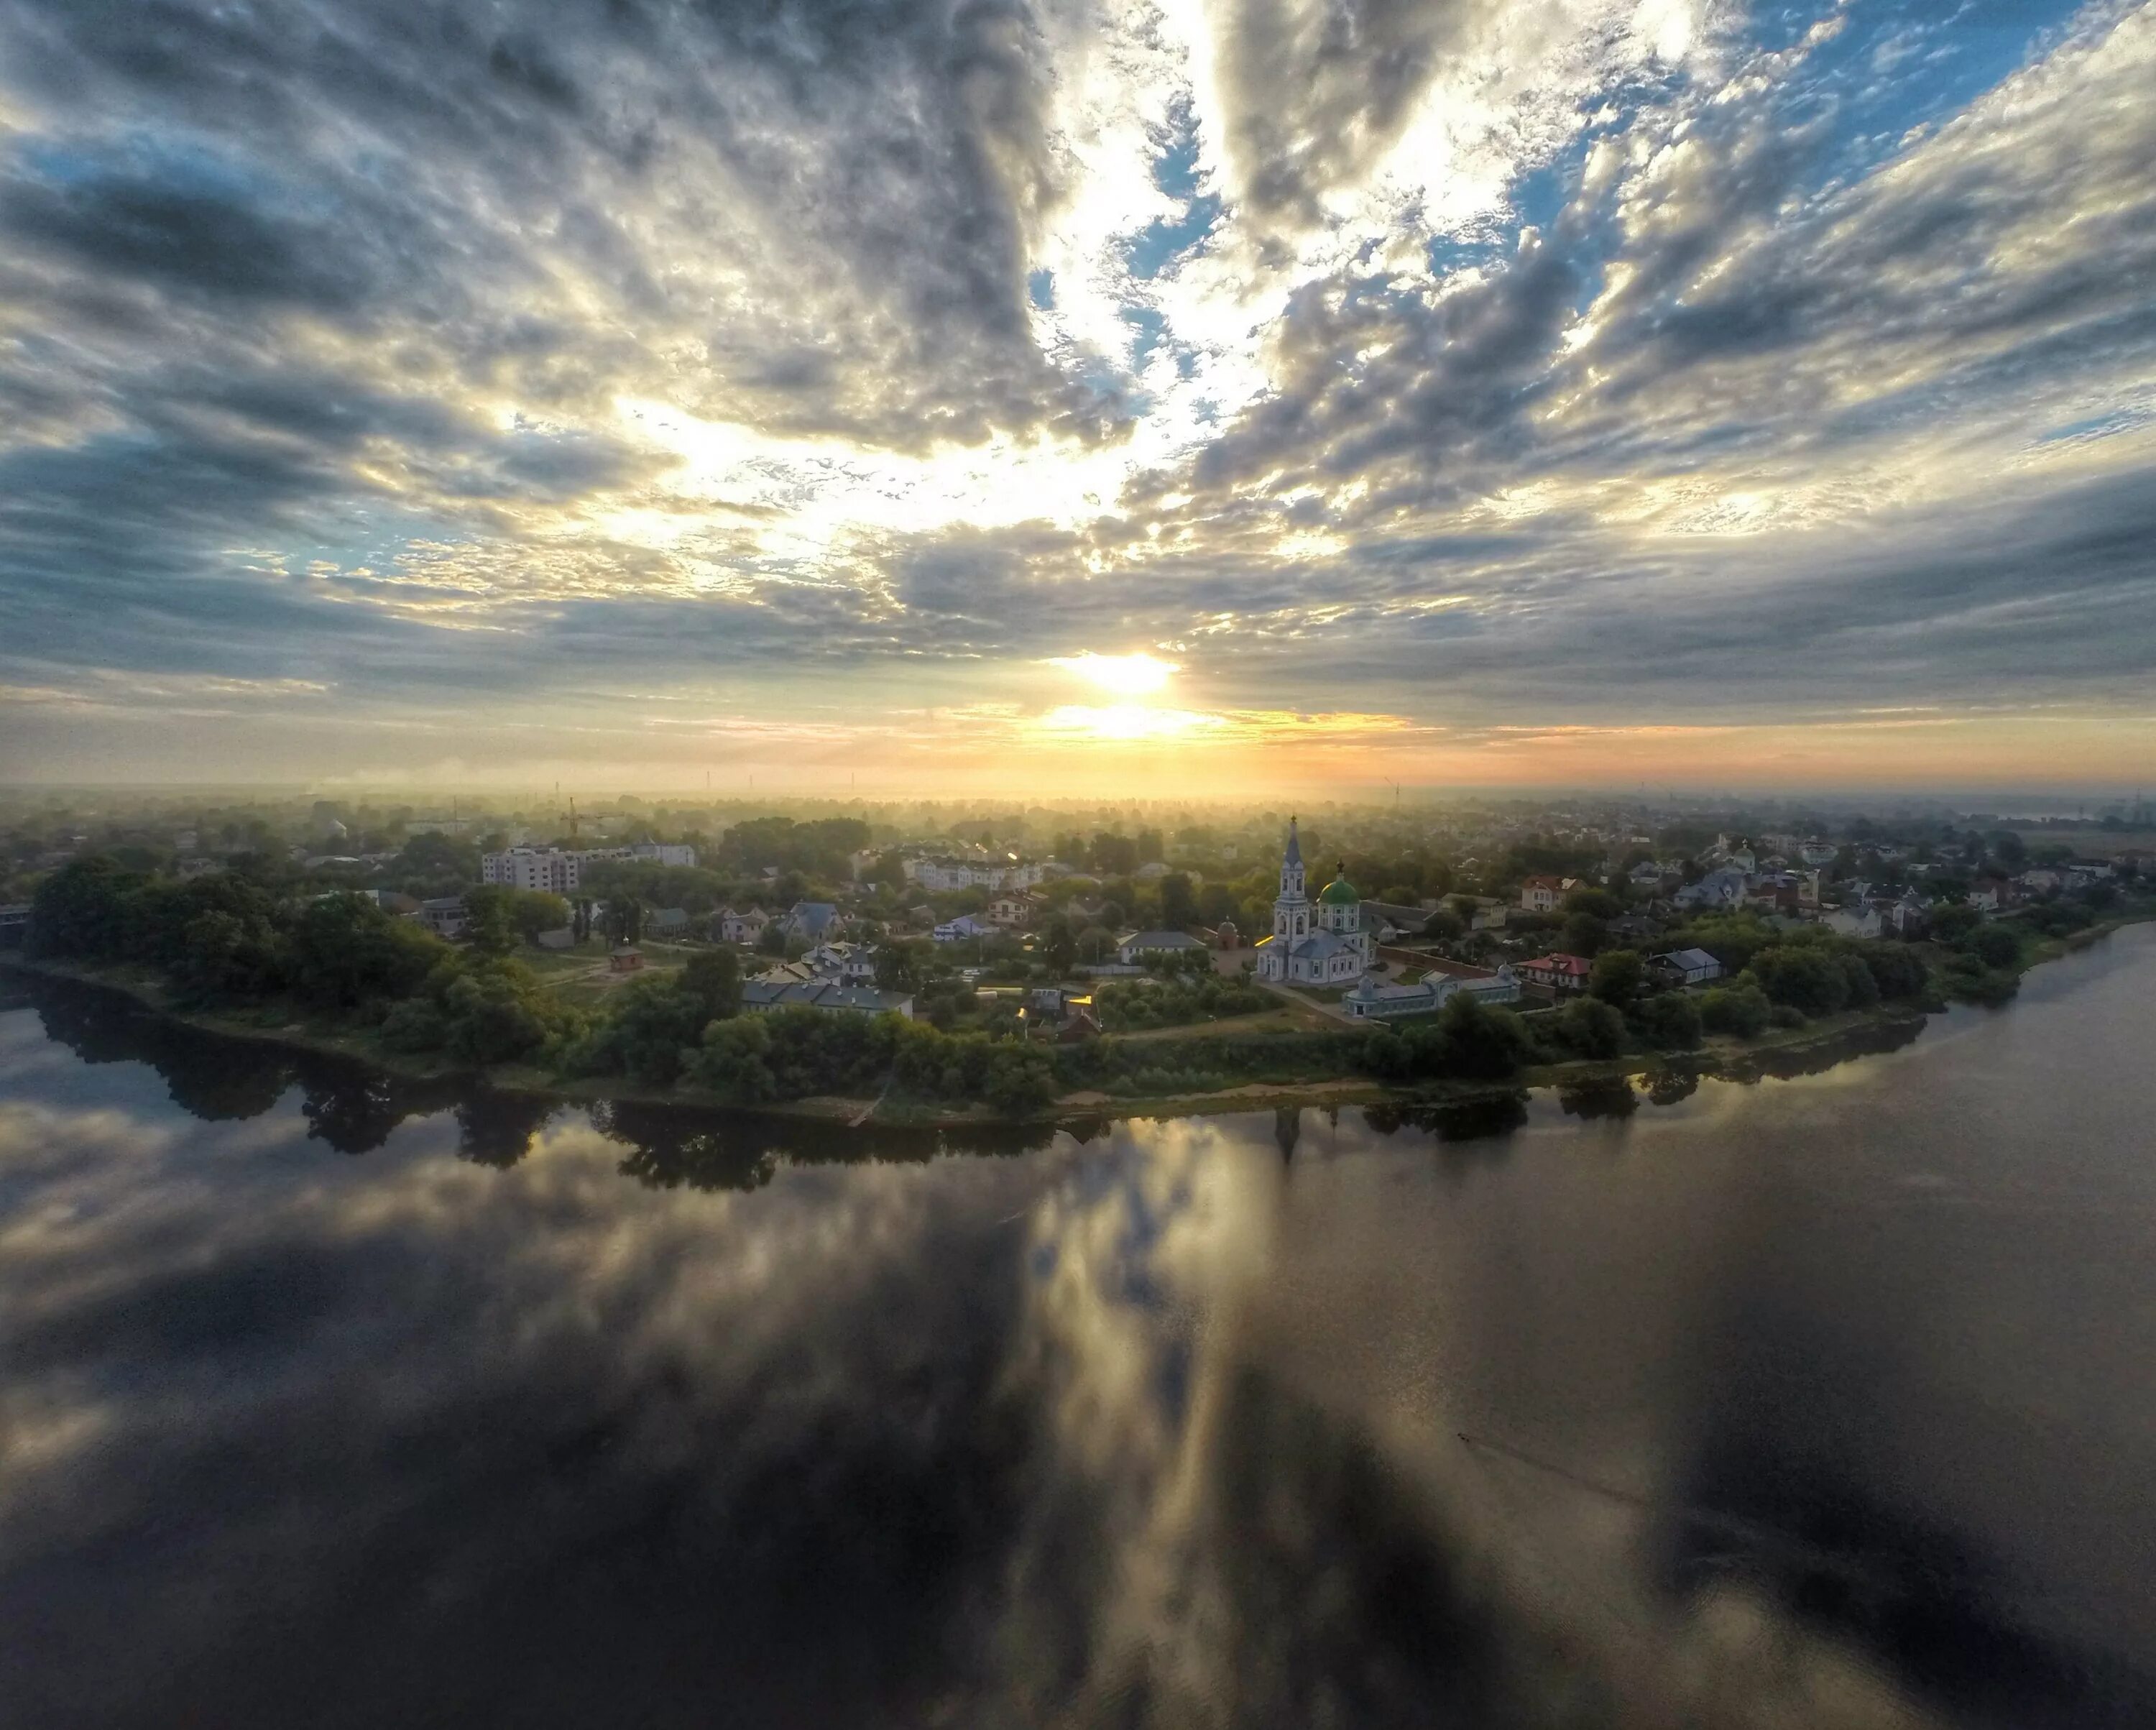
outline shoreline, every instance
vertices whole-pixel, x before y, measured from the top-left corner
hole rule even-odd
[[[1437,1081],[1404,1086],[1351,1075],[1322,1081],[1248,1082],[1211,1092],[1125,1097],[1099,1092],[1066,1095],[1047,1111],[1022,1118],[999,1115],[986,1106],[923,1108],[821,1096],[746,1106],[695,1089],[640,1089],[614,1077],[564,1081],[525,1065],[472,1066],[383,1050],[369,1035],[313,1026],[288,1015],[274,1024],[240,1015],[179,1007],[158,981],[128,968],[103,968],[0,955],[0,976],[11,972],[117,993],[152,1015],[214,1035],[249,1040],[364,1065],[397,1079],[417,1082],[466,1081],[499,1093],[588,1106],[612,1101],[905,1129],[983,1128],[1271,1109],[1382,1106],[1427,1107],[1471,1104],[1544,1090],[1561,1093],[1656,1078],[1756,1081],[1778,1074],[1815,1072],[1915,1040],[1942,1008],[1896,1005],[1849,1013],[1741,1043],[1721,1039],[1693,1050],[1531,1065],[1502,1081]],[[2131,925],[2156,921],[2156,914],[2136,914],[2102,922],[2039,945],[2015,976],[2076,953]]]

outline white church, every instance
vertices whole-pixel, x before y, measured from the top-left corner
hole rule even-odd
[[[1322,891],[1314,905],[1306,892],[1306,878],[1296,820],[1291,818],[1280,875],[1280,892],[1274,904],[1272,935],[1256,944],[1256,973],[1261,978],[1288,983],[1326,986],[1349,985],[1360,979],[1370,966],[1373,952],[1371,936],[1362,927],[1360,896],[1341,873]]]

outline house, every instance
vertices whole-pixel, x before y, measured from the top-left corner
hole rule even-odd
[[[721,942],[753,947],[759,942],[770,922],[770,916],[755,907],[738,911],[723,907],[714,916],[713,925]]]
[[[986,911],[988,921],[998,927],[1009,928],[1023,927],[1031,924],[1041,904],[1038,897],[1025,893],[1006,892],[992,898]]]
[[[1054,1035],[1056,1043],[1067,1045],[1081,1043],[1100,1037],[1101,1029],[1093,1010],[1089,1007],[1074,1009],[1059,1025]]]
[[[1558,910],[1573,880],[1544,875],[1530,875],[1522,885],[1519,904],[1522,910],[1536,913],[1549,913]]]
[[[1635,865],[1628,874],[1628,881],[1636,888],[1658,891],[1668,880],[1677,875],[1671,868],[1650,860]]]
[[[1929,927],[1929,907],[1923,900],[1912,893],[1904,896],[1881,911],[1882,921],[1901,937],[1912,940],[1922,937]]]
[[[850,985],[874,984],[875,968],[875,953],[865,946],[845,942],[823,943],[808,952],[802,959],[814,976]]]
[[[1749,891],[1747,871],[1733,866],[1725,866],[1707,873],[1697,882],[1680,886],[1673,898],[1678,906],[1718,910],[1742,906]]]
[[[746,1011],[762,1013],[798,1009],[868,1015],[891,1014],[912,1019],[914,1000],[910,994],[843,983],[834,980],[783,981],[760,976],[744,983],[742,1005]]]
[[[1840,936],[1861,938],[1876,938],[1881,935],[1884,922],[1877,909],[1866,904],[1828,911],[1820,921],[1830,930]]]
[[[625,973],[642,970],[644,961],[640,950],[632,945],[624,942],[617,945],[610,952],[608,959],[610,972]]]
[[[459,936],[469,921],[461,896],[427,899],[420,903],[414,916],[434,935],[446,940],[452,940]]]
[[[655,910],[648,920],[648,932],[652,937],[673,940],[687,936],[690,923],[690,916],[685,909],[675,907]]]
[[[810,944],[822,943],[835,935],[842,919],[839,910],[834,904],[807,901],[796,902],[780,921],[787,938]]]
[[[1614,944],[1632,947],[1651,942],[1661,933],[1659,922],[1641,914],[1625,913],[1611,919],[1606,922],[1606,935]]]
[[[997,928],[983,919],[971,914],[963,914],[950,921],[936,925],[932,932],[932,940],[940,944],[988,937],[998,934]]]
[[[1822,868],[1832,864],[1839,854],[1839,850],[1834,842],[1815,839],[1804,841],[1796,848],[1797,856],[1804,865],[1810,867]]]
[[[1203,941],[1181,932],[1156,930],[1132,932],[1118,942],[1117,960],[1125,966],[1138,964],[1163,956],[1203,951],[1208,947]]]
[[[1656,977],[1671,986],[1692,986],[1704,983],[1722,977],[1725,970],[1720,962],[1710,952],[1697,947],[1657,954],[1650,957],[1650,967]]]
[[[1972,883],[1967,896],[1967,904],[1981,913],[1996,913],[2015,904],[2019,899],[2011,884],[1997,878],[1979,878]]]
[[[2039,894],[2058,890],[2066,886],[2066,879],[2063,872],[2050,867],[2034,867],[2022,872],[2016,881],[2025,892]]]
[[[1591,963],[1584,957],[1558,952],[1519,963],[1515,972],[1522,981],[1561,995],[1578,993],[1585,988],[1591,969]]]

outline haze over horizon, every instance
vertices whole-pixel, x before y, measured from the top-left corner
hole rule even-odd
[[[0,0],[0,781],[595,785],[773,792],[1374,795],[1386,787],[2137,791],[2156,748],[2156,3],[1744,4],[1692,0],[896,0],[880,5],[562,0],[506,9],[462,0]]]

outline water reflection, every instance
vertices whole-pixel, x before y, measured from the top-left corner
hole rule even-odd
[[[376,1724],[2027,1726],[2156,1722],[2147,1558],[2156,1551],[2156,1279],[2148,1260],[2150,947],[2133,968],[2093,962],[2082,986],[1821,1079],[1744,1086],[1658,1074],[1598,1090],[1327,1114],[1286,1109],[1057,1133],[853,1137],[834,1125],[402,1086],[77,1004],[0,1017],[0,1691],[12,1726]]]

